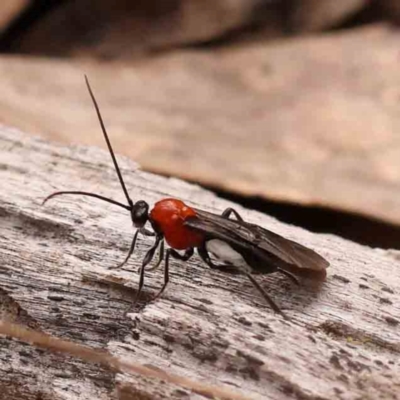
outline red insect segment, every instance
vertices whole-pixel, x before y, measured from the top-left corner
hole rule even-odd
[[[157,202],[149,214],[149,218],[156,230],[163,233],[165,239],[169,246],[177,250],[185,250],[189,248],[199,247],[204,240],[204,234],[195,231],[184,225],[189,217],[196,217],[196,212],[180,200],[168,198]]]
[[[169,257],[186,261],[197,251],[202,260],[210,267],[226,272],[236,271],[246,275],[254,286],[258,290],[274,311],[282,313],[279,308],[254,278],[253,274],[266,274],[278,271],[298,282],[293,273],[307,273],[317,277],[323,276],[329,264],[326,260],[314,251],[263,228],[245,221],[235,210],[228,208],[220,216],[203,210],[193,209],[179,200],[170,198],[160,200],[149,213],[149,204],[141,199],[134,204],[128,193],[110,142],[96,101],[89,84],[87,77],[84,77],[91,97],[119,180],[128,204],[124,204],[94,193],[78,191],[65,191],[53,193],[45,199],[43,203],[57,195],[70,194],[90,196],[119,206],[130,212],[132,223],[137,229],[133,237],[130,249],[125,259],[118,267],[122,267],[127,262],[134,251],[138,234],[155,237],[155,241],[146,254],[142,262],[139,284],[136,300],[138,299],[144,284],[144,270],[157,268],[165,258],[164,267],[164,284],[156,297],[161,295],[169,282]],[[157,250],[159,250],[159,259],[155,266],[148,268]],[[216,265],[210,255],[211,254],[220,262]],[[153,230],[144,228],[148,221]],[[170,247],[164,250],[164,240]],[[182,255],[175,250],[185,250]],[[229,218],[232,214],[236,219]]]

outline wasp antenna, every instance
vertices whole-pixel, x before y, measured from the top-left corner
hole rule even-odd
[[[92,90],[88,79],[87,75],[85,75],[85,79],[87,87],[95,108],[101,128],[110,153],[113,161],[114,166],[116,171],[122,188],[130,208],[133,203],[130,198],[127,190],[118,164],[110,142],[103,120],[101,115],[100,110]]]
[[[68,194],[75,195],[82,195],[96,198],[109,203],[116,205],[129,211],[131,211],[131,207],[121,203],[109,198],[93,193],[89,192],[77,191],[58,191],[60,192],[55,192],[46,197],[43,201],[42,204],[43,205],[49,200],[57,196],[62,195]]]

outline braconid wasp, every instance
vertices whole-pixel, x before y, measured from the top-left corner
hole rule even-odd
[[[253,275],[280,272],[297,282],[296,276],[305,273],[312,276],[325,276],[325,269],[330,265],[324,258],[309,248],[287,239],[257,225],[246,222],[234,209],[228,208],[220,215],[215,214],[188,206],[179,199],[167,198],[158,201],[150,211],[149,204],[142,200],[133,203],[129,195],[109,139],[98,105],[86,76],[85,81],[96,111],[99,122],[121,186],[127,201],[127,205],[98,194],[82,191],[59,191],[51,194],[44,200],[43,204],[53,197],[66,194],[90,196],[118,206],[130,212],[132,222],[136,230],[127,255],[123,262],[113,268],[120,268],[125,265],[134,251],[138,235],[152,236],[156,239],[144,257],[140,271],[139,286],[135,301],[138,300],[143,287],[145,271],[158,268],[164,259],[164,284],[154,299],[158,298],[164,291],[169,281],[169,263],[170,257],[186,262],[194,253],[194,248],[202,260],[210,267],[226,272],[244,273],[275,312],[283,314],[280,309],[256,280]],[[158,249],[160,258],[154,266],[148,267]],[[218,260],[218,265],[211,259],[210,253]],[[145,227],[149,221],[152,231]],[[170,246],[165,250],[164,240]]]

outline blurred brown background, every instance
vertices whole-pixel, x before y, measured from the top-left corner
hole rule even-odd
[[[71,144],[105,145],[84,84],[83,73],[89,75],[116,151],[135,159],[147,170],[199,183],[248,206],[319,232],[331,232],[377,247],[400,248],[400,57],[400,1],[334,0],[153,0],[141,1],[79,0],[3,0],[0,4],[0,61],[1,79],[0,122],[49,139]]]

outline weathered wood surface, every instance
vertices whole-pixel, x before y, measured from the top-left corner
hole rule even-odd
[[[207,397],[212,398],[236,400],[248,400],[248,397],[239,393],[235,390],[208,384],[207,382],[199,382],[170,372],[157,367],[146,366],[136,362],[130,357],[122,358],[111,354],[107,350],[99,349],[84,345],[68,340],[58,338],[54,336],[25,327],[23,325],[4,320],[0,320],[0,334],[22,341],[26,343],[45,350],[74,357],[88,362],[97,364],[115,372],[151,378],[176,385]],[[127,384],[124,389],[126,393],[132,395],[129,397],[137,398],[137,389],[131,385]]]
[[[277,275],[265,278],[262,283],[290,317],[289,322],[271,312],[244,278],[209,270],[196,256],[187,264],[172,260],[170,285],[160,300],[124,315],[134,297],[138,280],[137,270],[144,253],[152,242],[151,238],[140,238],[136,253],[123,271],[109,270],[125,257],[133,231],[128,213],[90,198],[64,197],[41,206],[42,199],[53,191],[61,189],[91,190],[123,201],[123,197],[107,152],[92,148],[66,148],[26,136],[13,129],[2,127],[0,137],[0,275],[1,311],[4,319],[22,323],[41,331],[88,345],[190,378],[230,388],[256,399],[397,399],[400,388],[400,345],[399,320],[400,294],[399,264],[396,254],[367,248],[331,235],[317,235],[293,226],[287,226],[267,216],[237,207],[249,221],[255,222],[317,250],[331,262],[326,282],[319,288],[307,281],[299,288]],[[45,399],[99,399],[132,398],[133,394],[142,398],[200,399],[204,397],[162,382],[112,373],[74,359],[48,353],[3,337],[0,349],[0,398]],[[178,197],[195,206],[218,212],[231,204],[196,186],[139,171],[131,161],[118,157],[133,200],[144,198],[151,204],[162,196]],[[145,287],[146,298],[152,296],[162,284],[162,269],[148,274]]]

